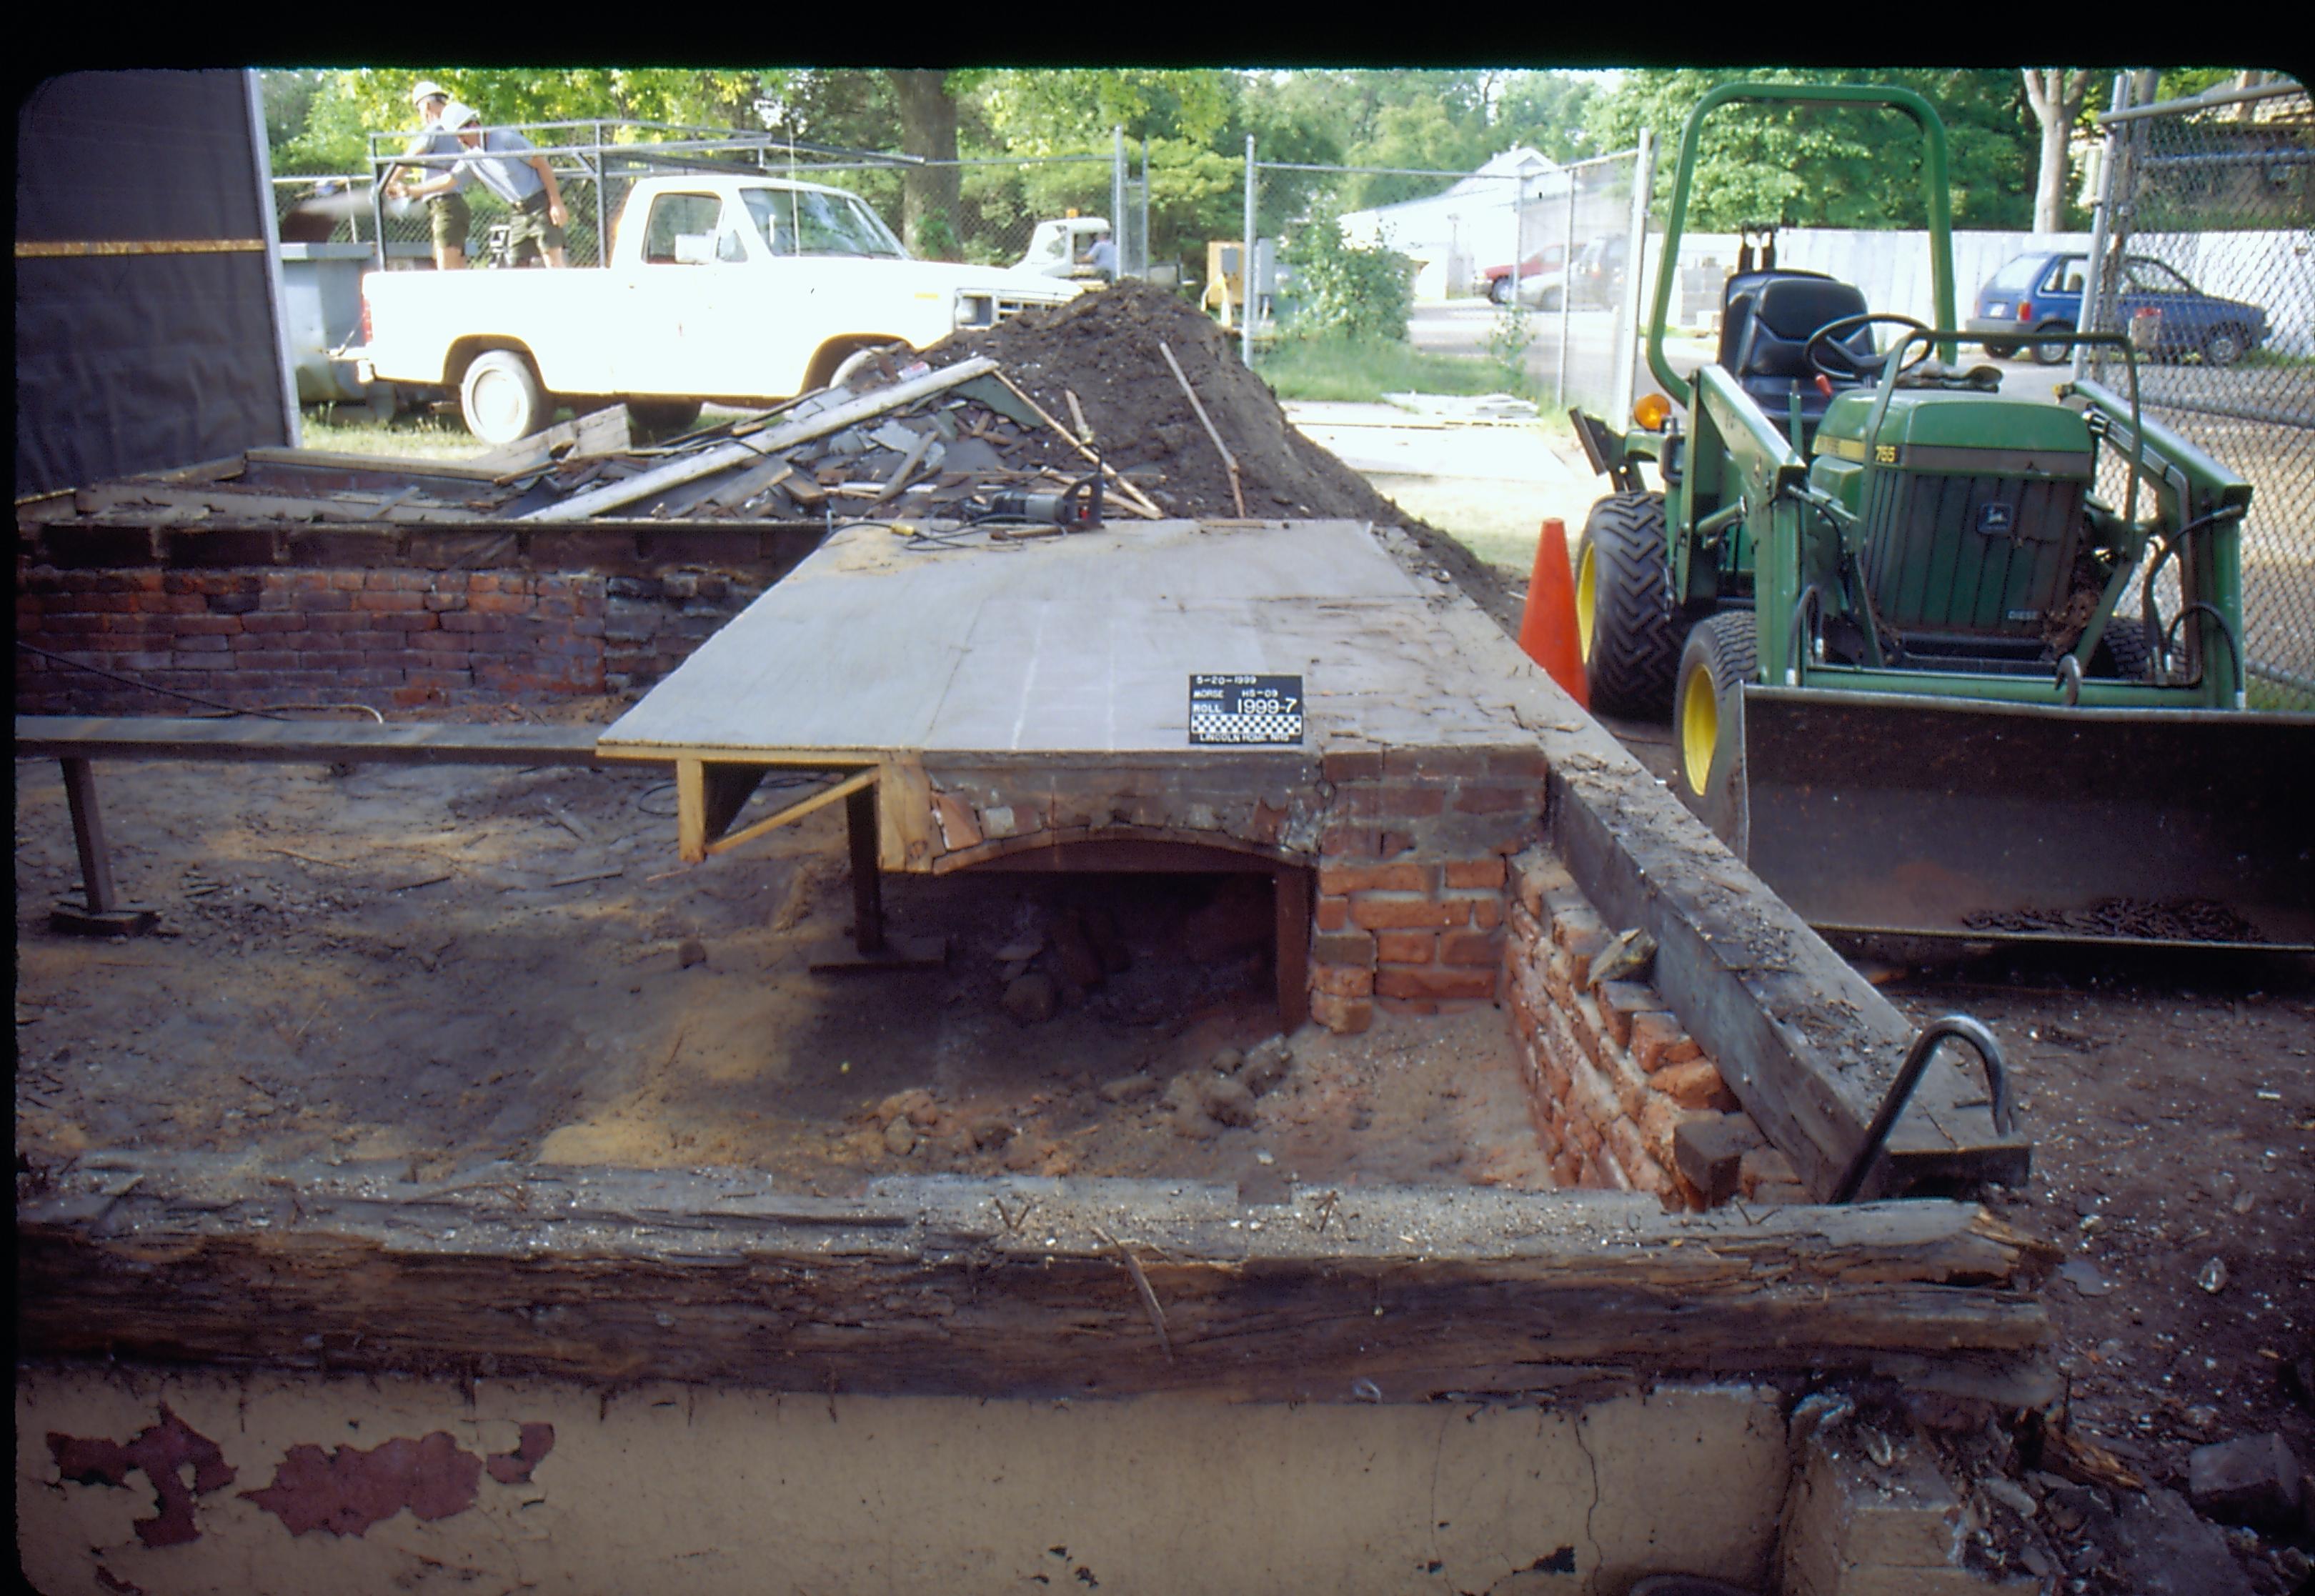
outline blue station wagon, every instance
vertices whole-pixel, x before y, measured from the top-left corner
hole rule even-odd
[[[2034,340],[2031,334],[2072,333],[2078,325],[2088,269],[2086,254],[2038,251],[2019,255],[2003,266],[1982,288],[1965,331],[1982,335],[1986,353],[2005,359],[2030,345],[2036,359],[2045,365],[2061,364],[2070,357],[2071,345]],[[2206,295],[2173,269],[2148,256],[2126,256],[2119,306],[2125,329],[2144,312],[2156,311],[2149,354],[2161,359],[2197,354],[2210,366],[2230,365],[2260,343],[2269,332],[2266,315],[2259,306]]]

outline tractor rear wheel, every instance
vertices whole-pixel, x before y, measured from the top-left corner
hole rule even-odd
[[[1678,769],[1672,786],[1681,802],[1742,856],[1745,824],[1741,706],[1742,685],[1755,679],[1757,669],[1755,618],[1751,613],[1732,611],[1712,616],[1690,631],[1680,661],[1673,730]]]
[[[1592,708],[1610,714],[1660,721],[1670,710],[1681,641],[1668,603],[1668,544],[1663,495],[1627,492],[1602,499],[1594,505],[1578,544],[1574,574],[1576,617]]]

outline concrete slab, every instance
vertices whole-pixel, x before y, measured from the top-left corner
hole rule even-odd
[[[610,1393],[565,1383],[40,1371],[18,1381],[16,1462],[23,1570],[40,1589],[367,1592],[461,1587],[570,1591],[944,1592],[1038,1586],[1125,1592],[1499,1590],[1544,1588],[1604,1596],[1652,1572],[1697,1572],[1753,1585],[1767,1570],[1786,1483],[1787,1447],[1776,1392],[1758,1386],[1672,1386],[1640,1396],[1541,1408],[1498,1404],[1232,1404],[1190,1394],[1079,1403],[869,1396],[646,1384]],[[157,1520],[150,1487],[60,1478],[49,1437],[118,1446],[158,1426],[218,1460]]]

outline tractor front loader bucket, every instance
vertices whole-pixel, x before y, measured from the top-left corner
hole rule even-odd
[[[2073,944],[2218,946],[2315,953],[2315,715],[2037,706],[1917,696],[1748,687],[1743,695],[1745,855],[1752,867],[1813,927],[1843,934]]]

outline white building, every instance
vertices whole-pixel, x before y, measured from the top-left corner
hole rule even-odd
[[[1348,213],[1341,218],[1346,241],[1360,247],[1381,243],[1419,262],[1415,291],[1418,298],[1438,299],[1471,293],[1474,278],[1488,267],[1512,262],[1522,194],[1532,206],[1538,183],[1562,168],[1531,147],[1517,146],[1495,157],[1438,196]]]

